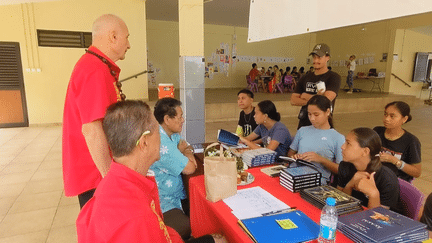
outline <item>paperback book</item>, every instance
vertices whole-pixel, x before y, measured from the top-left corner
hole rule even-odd
[[[217,138],[219,142],[232,146],[233,146],[237,145],[239,141],[239,137],[237,135],[225,130],[221,129],[219,131],[218,129],[218,134]]]
[[[338,229],[356,242],[415,242],[425,240],[429,237],[425,225],[419,222],[382,207],[379,207],[360,212],[340,217],[338,223]]]

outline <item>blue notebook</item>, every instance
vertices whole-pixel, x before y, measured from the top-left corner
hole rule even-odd
[[[239,141],[239,137],[236,135],[228,131],[221,129],[218,132],[218,138],[217,138],[219,142],[227,144],[232,146],[237,145]]]
[[[246,232],[251,236],[254,241],[260,243],[277,243],[275,242],[294,243],[308,241],[318,238],[320,227],[301,211],[296,210],[291,212],[273,215],[247,219],[239,221],[239,223],[243,228],[242,223],[246,229]]]

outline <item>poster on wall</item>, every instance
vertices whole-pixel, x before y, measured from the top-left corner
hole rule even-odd
[[[229,75],[229,63],[225,63],[225,68],[224,66],[225,70],[225,74],[227,78]]]
[[[220,62],[224,63],[225,61],[225,55],[220,55],[220,60],[219,58]]]
[[[232,54],[233,58],[237,56],[237,50],[236,43],[235,43],[233,44],[232,45]]]
[[[374,63],[374,56],[370,56],[369,58],[369,62],[370,64]]]
[[[359,66],[363,65],[363,63],[364,59],[360,59],[359,58],[358,63]]]
[[[367,57],[363,59],[363,64],[365,65],[369,64],[369,58]]]

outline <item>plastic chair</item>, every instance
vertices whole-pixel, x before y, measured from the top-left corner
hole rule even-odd
[[[283,82],[284,87],[288,87],[288,91],[290,92],[293,92],[294,90],[294,81],[292,76],[290,75],[286,75],[284,78],[284,84]]]
[[[247,85],[248,83],[247,88],[247,89],[251,90],[253,92],[258,92],[258,88],[257,83],[253,82],[248,74],[247,76],[246,74]]]
[[[279,83],[275,84],[275,88],[274,88],[273,92],[277,92],[278,90],[282,93],[284,93],[284,84],[281,80]]]
[[[400,187],[400,200],[402,204],[403,208],[403,214],[408,217],[414,220],[418,220],[420,215],[419,216],[419,212],[423,203],[425,197],[423,193],[418,190],[415,186],[408,182],[402,179],[398,178]]]

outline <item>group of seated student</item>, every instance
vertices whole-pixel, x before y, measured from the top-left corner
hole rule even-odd
[[[331,108],[333,103],[324,95],[314,95],[307,103],[307,109],[308,117],[312,125],[300,127],[292,141],[290,133],[284,124],[280,122],[280,115],[272,101],[266,100],[259,102],[257,107],[253,107],[253,93],[245,89],[238,92],[238,103],[242,111],[240,115],[237,131],[249,131],[245,133],[238,133],[241,137],[241,141],[252,148],[259,148],[258,143],[269,149],[276,151],[278,156],[287,156],[297,159],[305,160],[315,165],[317,170],[322,173],[322,185],[330,184],[349,194],[361,200],[363,206],[371,208],[382,205],[400,213],[404,212],[399,203],[399,183],[398,178],[411,182],[413,178],[421,176],[421,153],[420,142],[414,135],[403,129],[402,125],[411,120],[410,109],[409,105],[401,101],[392,102],[386,105],[383,119],[384,127],[378,126],[373,129],[361,127],[353,129],[345,137],[334,129]],[[423,211],[432,213],[432,205]],[[251,118],[254,110],[254,122]],[[428,201],[432,201],[432,196],[429,196]]]
[[[181,103],[163,99],[156,106],[155,112],[158,116],[158,122],[152,113],[148,105],[141,101],[126,100],[114,104],[109,107],[103,120],[103,130],[107,139],[113,158],[109,171],[99,184],[93,196],[83,208],[76,221],[78,242],[87,242],[91,243],[102,242],[169,242],[203,242],[227,242],[225,238],[219,234],[206,235],[195,239],[186,234],[184,228],[190,228],[189,221],[181,207],[181,201],[184,197],[183,184],[178,178],[179,173],[190,173],[195,170],[195,162],[189,151],[190,147],[178,135],[183,122],[181,108]],[[150,170],[151,166],[155,171]]]
[[[279,69],[278,65],[270,66],[266,72],[264,67],[261,67],[261,70],[259,70],[257,64],[253,62],[252,67],[249,73],[250,80],[256,83],[263,82],[264,91],[272,93],[277,83],[282,82],[286,89],[288,85],[285,82],[285,77],[291,76],[292,78],[293,86],[290,88],[294,89],[297,82],[300,78],[306,74],[304,71],[304,67],[301,67],[298,72],[296,65],[291,72],[291,67],[287,66],[285,72],[283,69]],[[271,76],[271,78],[263,78],[260,76]]]
[[[221,234],[208,235],[195,239],[191,235],[187,195],[185,193],[181,174],[192,174],[197,167],[192,148],[180,135],[184,121],[181,102],[173,98],[163,98],[156,103],[153,115],[147,104],[141,101],[126,100],[112,105],[108,108],[103,121],[103,129],[113,156],[113,160],[109,171],[99,184],[92,199],[84,206],[77,219],[78,242],[227,242]],[[384,126],[372,129],[362,127],[351,130],[345,137],[334,129],[331,109],[332,103],[325,95],[315,95],[307,102],[307,114],[312,125],[300,127],[293,140],[285,124],[280,122],[281,117],[272,101],[264,100],[253,106],[254,96],[251,91],[245,89],[238,92],[238,104],[241,109],[237,131],[240,136],[241,141],[253,149],[260,148],[259,144],[277,152],[277,156],[288,156],[310,162],[322,173],[322,185],[331,184],[348,194],[361,200],[363,206],[373,208],[381,205],[401,213],[399,198],[399,178],[410,181],[421,174],[420,142],[414,135],[403,129],[402,125],[411,120],[409,105],[400,101],[392,102],[386,105],[383,120]],[[432,194],[426,200],[420,222],[428,224],[428,229],[432,230]]]

